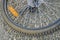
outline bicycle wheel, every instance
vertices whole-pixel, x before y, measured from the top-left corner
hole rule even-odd
[[[16,30],[30,35],[34,34],[32,35],[37,35],[45,33],[45,32],[53,29],[57,27],[58,24],[59,26],[60,22],[60,1],[58,0],[42,0],[45,2],[42,3],[41,1],[41,3],[38,8],[37,6],[36,8],[34,7],[32,8],[27,5],[27,3],[28,5],[27,0],[3,0],[3,8],[4,10],[3,17],[8,24]],[[29,10],[29,8],[30,8],[30,9]],[[32,11],[31,12],[31,10],[32,10]],[[35,12],[32,12],[33,11]]]

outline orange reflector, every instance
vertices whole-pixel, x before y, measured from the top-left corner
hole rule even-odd
[[[13,15],[14,16],[16,17],[20,15],[18,13],[11,5],[7,7],[9,8],[8,9]]]

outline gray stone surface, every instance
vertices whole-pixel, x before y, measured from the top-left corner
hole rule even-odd
[[[31,37],[25,36],[23,35],[22,37],[20,33],[10,28],[8,24],[4,21],[1,15],[3,12],[4,14],[2,7],[2,5],[1,0],[0,1],[0,40],[60,40],[60,30],[57,31],[52,34],[48,35],[45,35],[38,38],[36,37]]]

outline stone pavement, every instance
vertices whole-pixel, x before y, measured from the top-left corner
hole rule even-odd
[[[25,36],[23,35],[22,37],[20,33],[10,28],[8,24],[4,21],[1,15],[3,12],[4,14],[2,7],[2,5],[1,0],[0,1],[0,40],[60,40],[60,30],[57,31],[52,34],[48,35],[45,35],[38,38],[36,37],[31,37]]]

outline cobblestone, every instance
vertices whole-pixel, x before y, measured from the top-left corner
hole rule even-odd
[[[60,40],[60,30],[57,31],[52,34],[48,35],[45,35],[38,38],[37,37],[33,37],[23,36],[25,35],[21,36],[22,35],[18,32],[17,32],[9,27],[6,22],[5,23],[1,15],[3,12],[2,7],[1,0],[0,1],[0,40]]]

